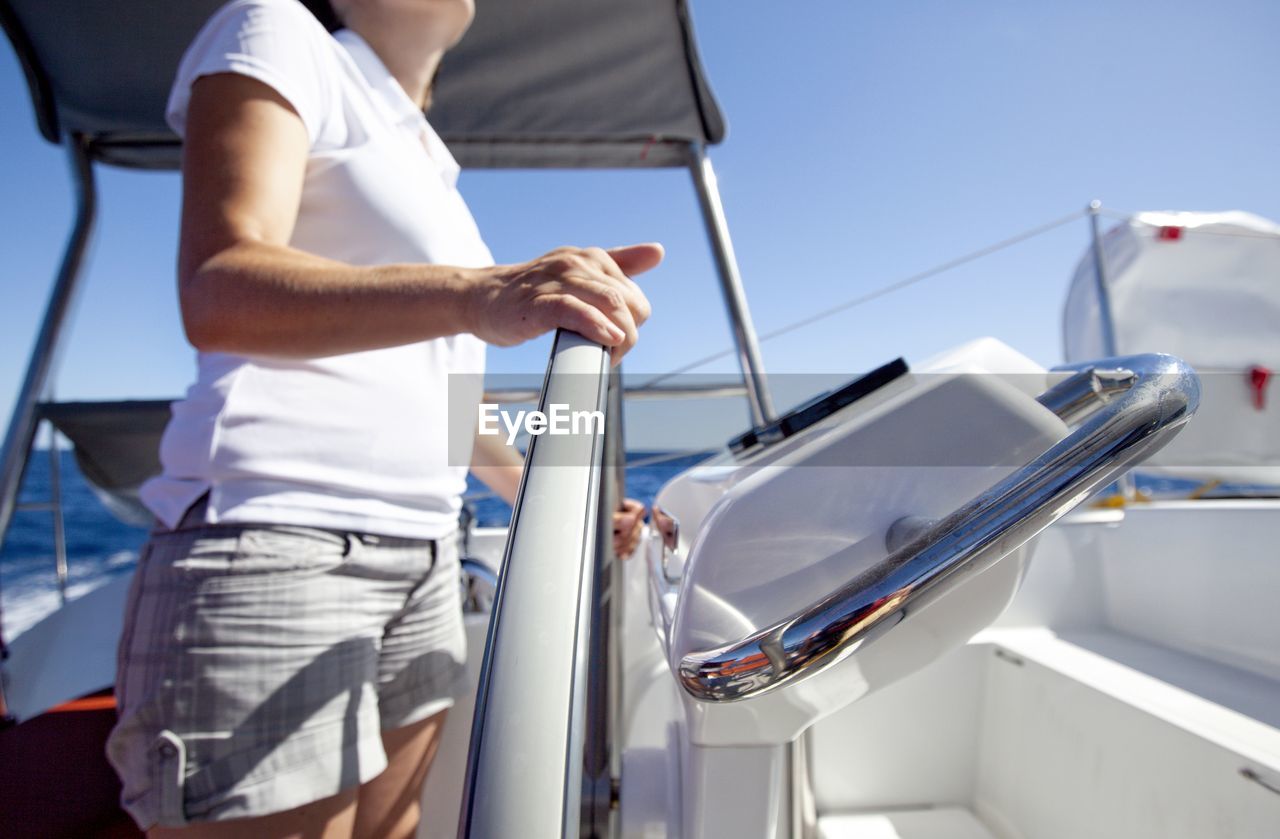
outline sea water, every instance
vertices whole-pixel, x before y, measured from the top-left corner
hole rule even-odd
[[[82,476],[70,451],[59,451],[59,458],[68,564],[66,599],[78,598],[114,578],[132,572],[147,530],[120,522],[103,506]],[[61,605],[56,573],[52,514],[46,510],[17,511],[0,552],[0,630],[9,641]],[[632,452],[627,461],[639,464],[626,471],[627,494],[648,505],[665,481],[708,456],[704,453],[664,457],[658,452]],[[502,501],[485,493],[484,485],[469,477],[469,503],[478,526],[506,526],[512,510]],[[48,451],[34,452],[20,495],[20,502],[40,503],[50,500],[50,457]]]
[[[132,573],[139,549],[146,537],[146,529],[121,523],[103,506],[76,466],[73,453],[61,450],[59,457],[68,563],[66,599],[78,598],[116,577]],[[10,640],[54,610],[61,602],[55,567],[52,516],[47,510],[17,511],[0,554],[0,630],[5,640]],[[708,453],[629,452],[626,479],[627,494],[649,505],[660,488],[671,478],[707,457]],[[512,512],[504,502],[486,493],[484,485],[469,477],[468,502],[478,526],[506,526]],[[50,456],[45,450],[33,454],[20,496],[20,502],[44,503],[50,499]],[[1185,497],[1198,486],[1197,482],[1139,474],[1137,488],[1157,496]],[[1261,489],[1257,487],[1234,488],[1250,494]],[[1261,488],[1274,496],[1276,488]]]

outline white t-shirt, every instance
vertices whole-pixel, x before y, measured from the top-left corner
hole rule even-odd
[[[210,491],[207,521],[294,524],[416,538],[444,537],[455,528],[467,470],[457,442],[471,439],[472,428],[448,428],[450,374],[473,374],[453,378],[454,417],[475,417],[484,365],[484,343],[466,333],[405,346],[302,361],[199,352],[197,380],[174,409],[161,445],[162,474],[142,486],[142,500],[170,528],[203,492]],[[302,117],[311,144],[292,247],[356,265],[414,262],[479,267],[494,263],[456,186],[459,166],[424,117],[370,47],[355,33],[343,30],[332,36],[297,0],[233,0],[207,22],[185,54],[172,89],[166,116],[176,132],[183,136],[192,83],[203,75],[233,71],[260,80],[278,91]],[[454,435],[453,466],[448,455],[449,433]]]

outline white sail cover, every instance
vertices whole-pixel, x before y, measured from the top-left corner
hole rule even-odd
[[[1244,211],[1213,213],[1183,212],[1141,212],[1108,231],[1101,242],[1117,355],[1150,352],[1168,352],[1190,362],[1202,376],[1203,396],[1198,414],[1181,435],[1145,464],[1162,472],[1195,479],[1280,486],[1280,387],[1269,373],[1280,374],[1280,225]],[[1106,357],[1095,257],[1091,249],[1083,255],[1075,273],[1064,308],[1064,346],[1068,363]]]

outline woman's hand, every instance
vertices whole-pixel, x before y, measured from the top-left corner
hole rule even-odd
[[[621,508],[613,513],[613,546],[615,555],[621,559],[629,558],[636,548],[641,534],[644,520],[645,508],[642,503],[634,499],[627,498],[622,501]]]
[[[650,306],[641,289],[630,277],[657,266],[665,254],[659,244],[641,244],[611,249],[562,247],[526,263],[483,269],[477,274],[470,309],[471,331],[486,342],[501,346],[515,345],[562,326],[610,348],[614,364],[636,344],[638,327],[650,316]]]

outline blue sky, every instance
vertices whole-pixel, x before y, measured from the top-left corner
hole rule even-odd
[[[1094,196],[1115,209],[1242,209],[1280,220],[1280,111],[1278,107],[1280,4],[1265,2],[938,2],[781,4],[759,0],[694,0],[704,64],[731,126],[727,143],[712,151],[756,323],[762,332],[1084,206]],[[613,245],[656,238],[669,248],[666,265],[643,278],[656,312],[627,366],[632,373],[656,374],[729,346],[730,340],[692,190],[683,171],[633,173],[464,173],[462,187],[498,261],[519,261],[564,243]],[[1067,281],[1088,240],[1084,221],[763,346],[770,372],[858,372],[901,354],[915,360],[979,335],[996,335],[1044,364],[1060,359],[1059,312]],[[103,170],[100,175],[102,211],[90,271],[58,382],[58,398],[170,396],[182,392],[194,368],[180,332],[172,276],[178,194],[177,176]],[[70,221],[71,190],[62,153],[39,139],[16,61],[5,45],[0,58],[0,410],[8,416]],[[489,366],[497,372],[541,372],[548,344],[492,351]],[[704,371],[732,371],[729,359]]]

